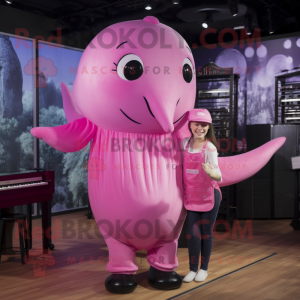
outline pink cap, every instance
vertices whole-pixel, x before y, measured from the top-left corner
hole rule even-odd
[[[204,109],[191,109],[193,110],[189,111],[188,120],[191,121],[197,121],[201,122],[212,123],[212,119],[210,114],[208,110]]]

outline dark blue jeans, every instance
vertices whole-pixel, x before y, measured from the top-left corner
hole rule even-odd
[[[187,215],[188,229],[190,236],[188,243],[190,270],[191,271],[198,272],[200,250],[201,252],[201,264],[200,268],[204,270],[208,270],[208,265],[212,249],[213,228],[215,223],[220,204],[221,199],[220,194],[218,190],[214,189],[215,204],[212,210],[204,212],[192,211],[187,210]]]

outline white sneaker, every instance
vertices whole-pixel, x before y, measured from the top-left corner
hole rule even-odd
[[[185,282],[189,282],[193,281],[196,275],[196,272],[191,271],[184,277],[183,281]]]
[[[195,281],[198,282],[205,281],[205,279],[206,279],[208,275],[207,271],[200,269],[195,278]]]

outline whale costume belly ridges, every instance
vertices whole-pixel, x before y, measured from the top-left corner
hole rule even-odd
[[[182,172],[175,170],[174,165],[181,169],[181,153],[173,148],[173,144],[167,145],[175,134],[147,134],[125,133],[98,129],[95,138],[95,145],[91,147],[90,162],[95,157],[101,162],[105,162],[105,170],[99,173],[89,166],[89,196],[94,215],[98,224],[105,223],[100,228],[103,235],[109,237],[105,239],[108,245],[111,257],[112,253],[111,248],[116,248],[115,258],[122,256],[114,262],[112,258],[106,269],[114,273],[131,273],[137,270],[134,260],[135,251],[143,249],[148,250],[148,262],[157,269],[164,271],[173,271],[178,265],[176,259],[177,241],[186,213],[182,205]],[[134,141],[140,140],[140,146],[130,148],[133,152],[122,150],[122,144],[119,151],[114,152],[98,150],[97,145],[104,144],[107,140],[111,141],[113,139],[119,140],[126,139]],[[155,147],[144,148],[144,145],[149,145],[156,139]],[[118,229],[118,223],[125,226],[123,232]],[[123,247],[121,254],[119,247]],[[97,147],[96,152],[93,147]],[[96,176],[92,175],[94,171]]]
[[[186,113],[193,109],[196,90],[195,65],[190,48],[179,34],[153,17],[147,17],[143,20],[131,21],[114,24],[100,32],[85,50],[80,61],[72,93],[65,84],[61,84],[65,113],[69,123],[55,128],[42,127],[32,129],[31,133],[56,149],[65,152],[79,151],[91,141],[89,161],[88,187],[90,202],[95,219],[108,246],[109,254],[108,270],[113,273],[106,281],[106,287],[110,292],[125,293],[132,292],[137,284],[131,276],[138,270],[135,261],[135,251],[146,248],[148,261],[151,266],[148,279],[152,286],[159,289],[173,289],[181,286],[182,279],[174,270],[178,264],[176,256],[178,239],[186,214],[183,204],[182,153],[180,140],[188,135]],[[232,184],[250,177],[265,165],[275,152],[284,142],[286,138],[278,138],[251,152],[228,158],[219,158],[223,180],[221,186]],[[242,170],[228,169],[222,170],[221,164],[228,165],[236,162],[247,166]],[[116,276],[123,273],[122,278]]]

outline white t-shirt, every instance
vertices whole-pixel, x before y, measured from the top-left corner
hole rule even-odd
[[[205,150],[205,163],[209,163],[213,167],[213,171],[220,175],[221,177],[219,181],[222,182],[222,175],[220,169],[218,165],[218,154],[217,149],[212,142],[208,142]],[[189,144],[188,152],[191,153],[199,153],[202,148],[202,147],[198,149],[192,149]],[[185,148],[189,140],[189,137],[182,139],[182,146],[184,150]],[[184,153],[184,151],[183,150],[183,155]]]

